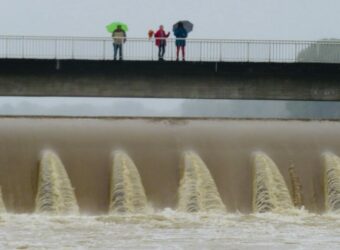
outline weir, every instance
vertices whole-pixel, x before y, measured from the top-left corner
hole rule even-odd
[[[336,155],[340,155],[339,135],[340,123],[333,121],[301,121],[201,119],[73,118],[51,118],[18,117],[0,119],[0,184],[2,188],[2,198],[8,212],[19,213],[46,212],[52,214],[84,213],[91,214],[124,213],[141,213],[168,208],[185,212],[225,212],[232,213],[237,211],[244,213],[273,211],[280,212],[294,208],[293,201],[298,193],[303,195],[299,205],[312,212],[335,211],[339,209],[339,159]],[[333,154],[322,154],[327,150]],[[290,167],[295,166],[293,175]]]

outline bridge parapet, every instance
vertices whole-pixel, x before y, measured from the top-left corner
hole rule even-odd
[[[187,39],[186,54],[186,60],[196,62],[251,62],[302,63],[306,62],[311,63],[340,63],[340,41],[336,40],[313,41],[281,40],[246,40],[224,39]],[[54,59],[63,60],[67,59],[78,60],[112,60],[113,56],[112,39],[108,37],[73,37],[39,36],[0,36],[0,58],[19,59]],[[151,61],[158,60],[157,54],[158,52],[153,39],[143,38],[127,38],[127,42],[124,45],[124,60],[139,61]],[[176,55],[175,39],[167,39],[168,45],[164,60],[171,61],[176,60],[175,53]]]

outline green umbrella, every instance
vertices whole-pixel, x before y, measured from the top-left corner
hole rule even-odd
[[[117,29],[118,25],[120,25],[123,31],[124,30],[125,32],[128,31],[128,27],[127,24],[126,24],[119,22],[114,22],[110,24],[109,23],[106,27],[106,30],[111,33],[115,30]]]

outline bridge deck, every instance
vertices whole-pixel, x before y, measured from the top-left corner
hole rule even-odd
[[[336,64],[272,63],[238,63],[216,62],[170,62],[130,61],[116,62],[112,61],[66,60],[7,59],[0,59],[0,96],[87,96],[110,97],[143,97],[166,98],[193,98],[226,99],[303,100],[325,100],[340,101],[340,65]]]

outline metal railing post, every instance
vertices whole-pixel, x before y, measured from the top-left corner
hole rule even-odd
[[[8,52],[8,38],[5,38],[5,58],[8,58],[9,53]]]
[[[151,51],[151,60],[154,61],[154,48],[152,40],[152,38],[150,39]]]
[[[246,54],[247,58],[247,62],[249,62],[250,58],[249,51],[250,47],[249,49],[250,45],[248,41],[247,43],[247,48],[246,52],[247,50]]]
[[[200,54],[199,61],[202,62],[202,41],[200,41],[199,45],[200,43]]]
[[[101,59],[105,60],[105,53],[106,55],[105,50],[105,40],[103,40],[103,45],[102,50],[103,48],[103,55],[102,53],[103,58]]]
[[[25,58],[24,52],[25,54],[24,41],[25,37],[23,35],[22,40],[22,45],[21,58]]]
[[[269,62],[271,62],[271,45],[272,45],[269,41],[269,60],[268,58]]]
[[[72,36],[71,41],[71,59],[74,59],[74,40]]]
[[[170,51],[171,57],[170,58],[172,62],[173,60],[173,51],[174,53],[173,48],[173,41],[171,38],[170,42],[171,46],[170,44]]]
[[[222,42],[219,42],[219,59],[221,63],[222,61]]]
[[[54,58],[57,59],[57,39],[55,39],[54,42]]]

